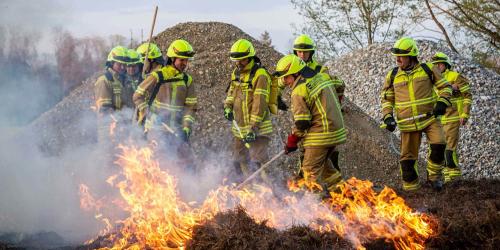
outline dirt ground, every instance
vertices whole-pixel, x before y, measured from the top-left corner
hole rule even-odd
[[[447,187],[442,191],[437,193],[426,186],[414,193],[399,193],[411,208],[431,214],[439,220],[439,234],[426,243],[426,249],[500,249],[500,180],[480,180],[478,181],[462,181]],[[236,210],[217,215],[214,219],[205,224],[195,228],[193,240],[188,243],[187,249],[325,249],[352,249],[351,244],[334,233],[321,233],[304,226],[296,226],[284,231],[278,231],[261,224],[256,224],[241,208]],[[363,244],[368,249],[392,249],[392,245],[381,239],[376,241]]]

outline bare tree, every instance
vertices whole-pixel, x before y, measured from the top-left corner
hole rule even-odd
[[[291,0],[292,4],[298,9],[300,14],[305,18],[306,22],[301,29],[312,36],[316,41],[320,53],[326,56],[337,56],[343,53],[369,45],[375,42],[383,42],[406,33],[406,31],[403,21],[409,13],[412,1],[398,0],[340,0],[336,1],[322,0]]]
[[[61,77],[63,87],[62,88],[65,95],[76,86],[77,82],[82,79],[82,75],[78,69],[79,65],[79,60],[78,55],[76,52],[77,46],[77,42],[75,38],[68,32],[58,28],[55,32],[55,48],[56,46],[55,54],[56,62],[59,74]]]
[[[108,37],[111,47],[114,47],[119,45],[122,46],[126,46],[128,44],[127,39],[125,36],[117,34],[113,34]]]
[[[440,1],[435,1],[434,6],[448,16],[456,28],[465,28],[469,34],[487,43],[492,47],[496,49],[500,49],[500,1],[494,0],[444,0]]]
[[[55,53],[57,68],[62,81],[64,94],[67,94],[84,80],[100,70],[103,66],[111,46],[102,38],[98,37],[75,38],[70,32],[59,29],[55,29],[55,44],[56,48]],[[109,43],[119,41],[119,36],[117,36]]]
[[[446,41],[451,50],[455,52],[456,53],[458,53],[458,51],[453,44],[449,36],[447,31],[440,21],[437,18],[429,2],[431,2],[429,0],[425,0],[425,3],[428,11],[431,17],[434,22],[438,27],[442,33],[445,38]]]
[[[268,31],[264,31],[261,35],[259,39],[260,42],[264,45],[269,47],[273,47],[272,44],[272,40]]]

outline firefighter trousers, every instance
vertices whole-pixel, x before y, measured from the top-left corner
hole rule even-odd
[[[457,154],[457,150],[459,135],[460,121],[450,122],[443,124],[446,140],[445,165],[443,172],[445,183],[452,181],[461,177],[462,175],[459,165],[458,155]]]
[[[305,148],[304,154],[301,166],[304,174],[304,178],[306,183],[314,182],[322,186],[326,186],[328,191],[332,192],[336,190],[339,184],[343,182],[342,176],[340,170],[333,166],[332,160],[336,151],[334,146],[330,147],[312,148]]]
[[[254,142],[249,143],[250,147],[248,149],[242,139],[234,137],[233,142],[233,149],[232,156],[235,170],[238,177],[242,177],[246,178],[259,168],[263,164],[268,160],[268,149],[270,141],[269,137],[263,136],[257,136]],[[260,176],[263,182],[270,184],[270,181],[267,175],[266,171],[262,171]]]
[[[421,142],[422,133],[425,133],[429,146],[427,158],[427,179],[430,181],[437,181],[441,179],[444,165],[445,138],[443,128],[441,124],[437,119],[434,122],[422,130],[410,132],[401,132],[401,147],[400,164],[404,190],[415,190],[420,187],[418,171],[418,155]]]

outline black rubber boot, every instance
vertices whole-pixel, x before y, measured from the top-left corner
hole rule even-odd
[[[454,151],[452,150],[446,150],[445,153],[445,161],[446,167],[453,168],[457,167],[453,158],[453,155]]]
[[[333,151],[331,158],[332,163],[335,168],[339,171],[340,171],[339,162],[339,151]]]
[[[401,170],[403,183],[403,189],[406,191],[411,191],[418,190],[420,187],[419,178],[418,173],[416,167],[416,160],[401,160],[400,163]]]

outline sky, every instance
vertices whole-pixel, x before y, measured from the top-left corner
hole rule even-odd
[[[12,24],[25,28],[33,28],[39,30],[48,30],[55,26],[60,26],[70,31],[75,35],[79,37],[95,35],[106,36],[113,34],[119,34],[129,38],[131,30],[134,38],[140,40],[142,28],[145,38],[149,33],[153,14],[154,6],[158,5],[159,9],[154,34],[158,34],[167,28],[173,26],[178,23],[190,21],[219,21],[233,24],[254,37],[259,38],[264,31],[268,31],[276,48],[282,52],[286,52],[294,38],[295,31],[292,27],[292,23],[299,24],[303,19],[293,7],[289,0],[275,0],[271,1],[261,0],[248,1],[234,0],[216,0],[210,1],[194,0],[172,1],[168,0],[156,1],[118,0],[87,0],[83,1],[67,0],[3,0],[0,4],[0,21],[4,24]]]

